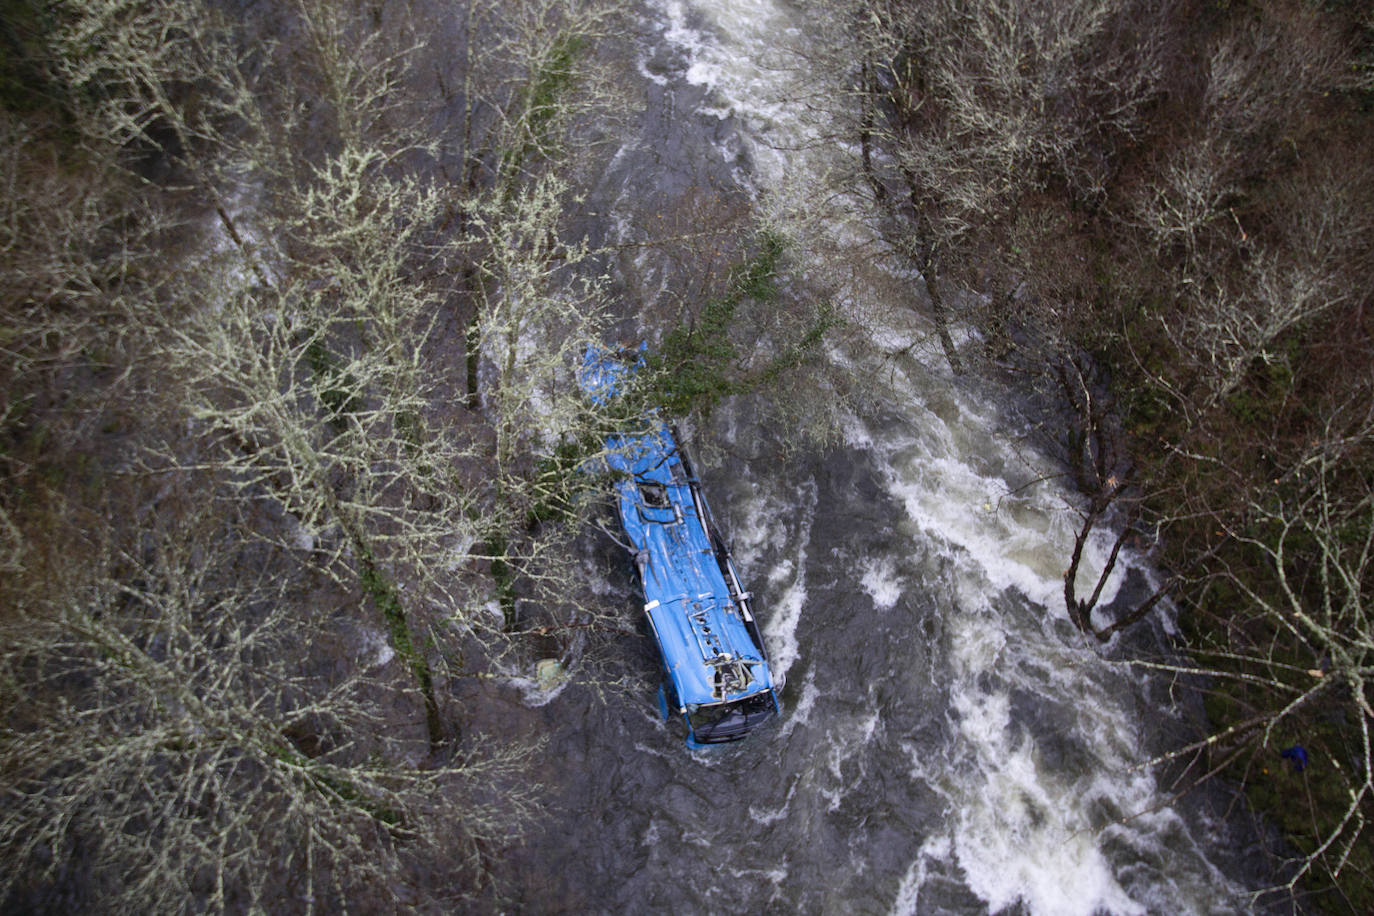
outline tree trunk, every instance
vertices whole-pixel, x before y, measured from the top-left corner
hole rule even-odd
[[[949,330],[948,315],[944,305],[938,280],[936,261],[933,255],[927,247],[922,263],[921,271],[927,292],[930,299],[932,314],[936,323],[939,338],[946,357],[954,374],[961,375],[965,370]]]

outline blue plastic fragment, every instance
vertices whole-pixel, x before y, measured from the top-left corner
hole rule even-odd
[[[1308,762],[1308,754],[1305,748],[1301,745],[1294,745],[1281,751],[1281,758],[1291,760],[1294,770],[1300,772],[1304,770]]]

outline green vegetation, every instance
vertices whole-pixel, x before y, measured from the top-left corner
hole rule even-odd
[[[554,120],[563,110],[559,101],[574,89],[577,76],[578,58],[590,51],[590,43],[585,36],[569,32],[557,36],[550,46],[546,58],[540,61],[527,90],[528,133],[532,147],[542,148],[546,142]]]
[[[556,119],[566,114],[566,107],[560,102],[576,89],[579,58],[590,50],[590,43],[586,36],[570,31],[559,33],[534,61],[529,81],[522,93],[523,120],[516,147],[505,151],[502,173],[513,179],[533,156],[549,156],[554,152],[551,143],[555,134]],[[507,188],[508,193],[514,189],[514,184]]]
[[[765,231],[756,238],[751,258],[730,268],[723,295],[710,299],[686,323],[670,330],[646,360],[651,373],[647,399],[671,415],[684,416],[694,412],[707,415],[729,396],[760,390],[815,356],[825,334],[841,324],[841,319],[827,302],[819,304],[810,320],[790,330],[794,339],[773,342],[774,354],[755,367],[746,366],[736,340],[743,328],[758,326],[758,313],[776,306],[779,296],[777,280],[787,248],[782,236]]]
[[[361,405],[356,393],[359,387],[357,380],[343,369],[341,360],[317,337],[312,337],[306,349],[307,358],[314,376],[320,400],[328,414],[328,421],[339,433],[347,429],[347,414],[358,411]]]
[[[563,439],[555,448],[552,454],[539,457],[533,477],[535,497],[526,515],[526,526],[532,528],[540,524],[571,521],[577,517],[579,498],[590,492],[595,492],[600,484],[587,470],[589,459],[603,448],[604,436],[596,431],[580,437]]]
[[[732,340],[732,328],[742,305],[748,302],[769,303],[777,296],[776,275],[784,247],[782,238],[765,232],[758,240],[756,253],[747,261],[731,269],[724,294],[707,302],[688,324],[675,328],[666,334],[660,345],[647,359],[654,380],[649,398],[672,415],[684,416],[696,409],[707,414],[725,398],[745,390],[749,383],[737,364],[741,356]]]

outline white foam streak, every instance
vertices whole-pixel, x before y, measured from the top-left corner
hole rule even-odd
[[[873,600],[875,608],[880,611],[886,611],[892,609],[900,599],[903,588],[900,578],[896,574],[894,561],[889,555],[876,558],[867,558],[859,562],[864,571],[860,579],[860,584]]]
[[[955,823],[951,825],[952,851],[968,885],[995,912],[1020,901],[1033,913],[1091,916],[1095,913],[1138,914],[1146,910],[1122,889],[1098,844],[1099,838],[1089,815],[1097,786],[1093,776],[1083,784],[1071,784],[1040,767],[1032,738],[1014,727],[1008,690],[978,687],[991,672],[1015,673],[1019,666],[1006,635],[992,618],[963,615],[951,625],[951,659],[955,685],[951,698],[960,741],[954,747],[955,759],[942,761],[942,765],[980,775],[977,781],[951,784],[947,790],[955,804]],[[1148,799],[1151,787],[1147,778],[1110,783],[1110,792],[1121,797]],[[1088,685],[1078,685],[1088,706],[1107,702]],[[928,766],[914,757],[921,771]]]
[[[787,552],[774,558],[766,574],[769,585],[770,599],[763,634],[768,647],[774,679],[780,685],[785,683],[787,673],[800,655],[797,632],[807,600],[805,572],[810,533],[818,496],[814,481],[786,493],[775,493],[743,502],[741,516],[747,522],[732,532],[736,555],[744,568],[745,582],[754,581],[757,575],[753,570],[765,550],[784,545]]]
[[[952,855],[949,838],[937,835],[925,840],[917,857],[909,867],[900,884],[890,912],[890,916],[908,916],[919,912],[920,892],[929,879],[928,864],[933,861],[938,862],[946,860]]]
[[[742,121],[744,138],[750,147],[757,184],[775,190],[783,184],[791,159],[788,151],[806,144],[805,130],[800,130],[787,91],[789,80],[779,78],[783,69],[771,63],[786,44],[797,40],[799,33],[790,16],[771,0],[742,0],[697,4],[695,11],[704,18],[705,31],[689,25],[689,9],[679,0],[662,0],[658,8],[665,24],[664,38],[691,60],[684,76],[689,83],[710,89],[709,98],[696,113],[723,119],[734,117]],[[734,160],[734,150],[726,146],[719,151],[727,161]],[[741,56],[740,47],[750,50]]]
[[[910,415],[902,424],[885,420],[881,428],[872,428],[856,417],[846,423],[850,446],[874,451],[880,456],[889,491],[926,535],[945,543],[948,549],[980,565],[987,582],[998,591],[1015,590],[1052,612],[1064,617],[1062,593],[1064,570],[1072,550],[1075,515],[1069,509],[1076,499],[1051,479],[1029,485],[1021,482],[1053,477],[1056,469],[1027,450],[1013,447],[995,435],[1002,419],[971,399],[969,395],[926,375],[912,372],[893,376],[888,401],[905,406]],[[1090,592],[1111,553],[1113,533],[1098,529],[1086,544],[1077,583]],[[1125,578],[1119,567],[1104,586],[1101,603],[1111,603]]]

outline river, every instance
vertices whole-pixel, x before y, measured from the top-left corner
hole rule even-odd
[[[907,301],[880,301],[884,289],[916,290],[921,284],[868,283],[859,271],[837,289],[841,302],[864,313],[864,345],[836,343],[826,355],[864,379],[864,397],[842,418],[842,444],[812,457],[788,457],[744,401],[728,404],[698,437],[721,444],[702,469],[708,495],[737,553],[784,687],[782,722],[739,746],[692,753],[656,715],[652,695],[653,661],[647,639],[624,641],[645,682],[642,695],[604,694],[575,684],[542,703],[507,710],[550,734],[536,773],[550,790],[550,814],[522,846],[495,858],[487,901],[493,911],[590,913],[1021,914],[1048,916],[1249,912],[1247,892],[1263,879],[1245,866],[1258,846],[1234,821],[1212,816],[1205,795],[1175,803],[1151,771],[1138,766],[1180,733],[1178,697],[1130,667],[1119,647],[1102,648],[1076,634],[1063,611],[1061,574],[1072,544],[1070,494],[1053,481],[1029,484],[1054,468],[1025,447],[1013,398],[952,375],[919,310]],[[648,0],[635,41],[646,109],[597,191],[627,235],[636,215],[706,178],[742,189],[763,215],[781,216],[809,206],[838,155],[800,100],[827,87],[801,82],[784,62],[813,52],[792,8],[769,0]],[[857,201],[836,199],[799,229],[799,246],[871,249]],[[1143,560],[1130,557],[1133,572],[1110,583],[1106,600],[1151,575]],[[874,366],[849,365],[883,351],[903,353]],[[629,576],[605,582],[635,601]],[[1089,573],[1106,548],[1098,542],[1090,548]]]

